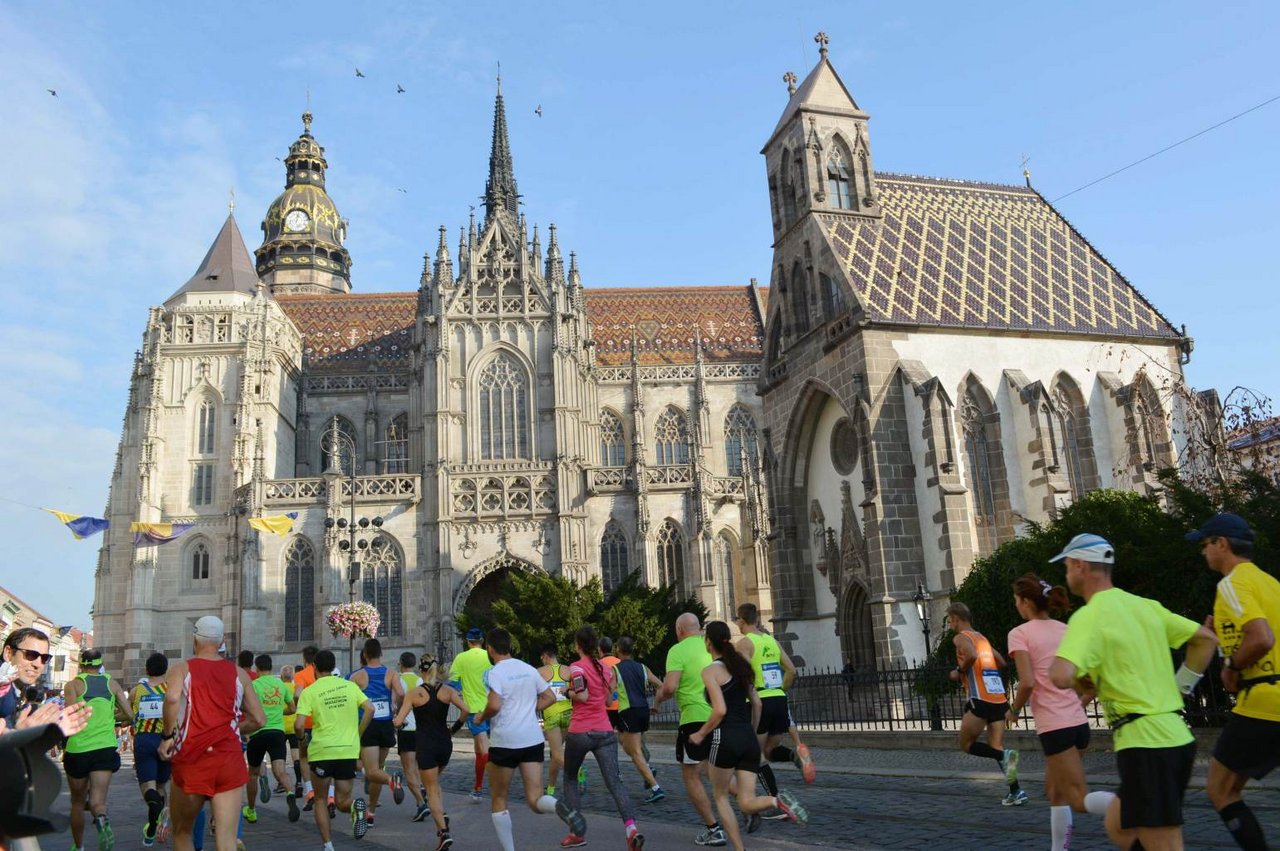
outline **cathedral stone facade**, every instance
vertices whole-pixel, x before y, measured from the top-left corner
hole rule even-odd
[[[345,648],[324,626],[327,609],[354,596],[378,607],[387,649],[453,649],[459,612],[492,601],[511,571],[545,572],[614,587],[631,573],[700,598],[716,618],[755,601],[803,666],[881,666],[920,658],[925,650],[912,597],[923,590],[938,614],[975,559],[1090,488],[1155,489],[1153,470],[1177,457],[1176,416],[1151,376],[1180,375],[1190,343],[1032,188],[876,173],[867,120],[830,63],[824,40],[819,63],[798,87],[790,74],[789,101],[764,150],[775,240],[771,287],[587,288],[554,227],[530,229],[521,210],[501,93],[497,96],[483,215],[427,251],[416,291],[354,293],[346,224],[326,187],[328,163],[305,114],[304,131],[288,151],[285,189],[263,216],[263,241],[252,255],[230,216],[194,276],[150,314],[134,366],[97,572],[94,631],[112,669],[136,676],[149,652],[185,653],[194,619],[214,611],[228,623],[230,647],[290,653],[309,643]],[[193,523],[193,530],[163,546],[134,546],[130,522]],[[295,513],[288,537],[255,532],[248,519]]]

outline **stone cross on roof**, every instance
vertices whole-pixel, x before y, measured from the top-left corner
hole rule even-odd
[[[815,35],[814,40],[820,47],[820,55],[824,57],[827,56],[828,52],[829,37],[826,33],[821,31]]]
[[[797,77],[794,72],[788,70],[783,76],[783,81],[787,84],[787,88],[789,95],[793,95],[796,90]]]

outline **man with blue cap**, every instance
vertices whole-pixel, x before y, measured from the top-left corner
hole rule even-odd
[[[1217,584],[1212,625],[1218,637],[1224,659],[1222,681],[1227,691],[1237,694],[1235,707],[1215,746],[1209,770],[1207,792],[1214,807],[1241,848],[1251,851],[1267,848],[1265,836],[1253,813],[1241,796],[1249,778],[1260,779],[1280,764],[1280,649],[1276,648],[1272,623],[1280,619],[1280,582],[1251,563],[1255,534],[1244,519],[1233,513],[1219,513],[1185,536],[1188,541],[1198,542],[1208,567],[1223,577]]]
[[[483,645],[483,631],[473,627],[466,634],[468,649],[454,658],[449,677],[450,685],[461,694],[471,713],[466,720],[467,727],[473,737],[475,750],[475,782],[470,796],[473,801],[483,800],[483,783],[488,759],[490,726],[488,720],[477,724],[474,717],[484,710],[488,701],[488,690],[485,684],[485,675],[493,665]]]
[[[1184,697],[1193,691],[1211,660],[1217,641],[1212,629],[1170,612],[1156,601],[1135,595],[1112,585],[1115,548],[1103,537],[1087,533],[1075,536],[1052,561],[1064,561],[1068,588],[1087,602],[1070,619],[1050,671],[1052,681],[1060,688],[1075,687],[1084,697],[1096,692],[1112,730],[1120,782],[1118,796],[1107,808],[1105,822],[1108,834],[1119,849],[1142,848],[1148,851],[1180,851],[1182,847],[1183,799],[1194,762],[1196,742],[1183,718]],[[1185,662],[1175,676],[1170,663],[1169,649],[1186,646]]]

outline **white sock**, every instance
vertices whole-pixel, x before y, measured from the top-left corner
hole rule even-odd
[[[1085,808],[1088,813],[1099,816],[1105,816],[1108,809],[1116,796],[1115,793],[1106,791],[1095,791],[1087,794],[1084,799]]]
[[[334,847],[332,841],[324,843],[323,851],[334,851]]]
[[[515,848],[512,831],[512,823],[510,814],[508,810],[491,814],[494,827],[503,851],[515,851]]]
[[[1051,847],[1052,851],[1065,851],[1070,848],[1070,842],[1073,821],[1072,812],[1070,806],[1052,806],[1050,811],[1051,823],[1052,843]]]
[[[312,782],[308,780],[304,784],[304,794],[310,794],[314,791]]]
[[[545,794],[538,799],[536,805],[537,811],[542,814],[555,814],[557,801],[555,797]]]

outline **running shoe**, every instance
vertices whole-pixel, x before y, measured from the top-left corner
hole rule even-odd
[[[556,814],[570,828],[570,836],[584,837],[586,830],[586,820],[578,810],[571,810],[561,798],[556,803]]]
[[[106,815],[99,815],[94,817],[93,821],[96,828],[98,840],[98,847],[99,851],[111,851],[114,847],[114,834],[109,821]]]
[[[142,845],[145,847],[153,847],[155,840],[155,832],[148,833],[149,824],[144,824],[142,830]]]
[[[411,819],[414,822],[423,822],[430,814],[429,804],[425,801],[418,806],[415,813]]]
[[[638,830],[634,830],[627,836],[627,851],[640,851],[644,845],[644,836]]]
[[[725,846],[727,843],[726,837],[722,827],[716,826],[714,827],[708,827],[693,840],[695,844],[701,846]]]
[[[1014,806],[1020,806],[1026,804],[1029,799],[1027,794],[1022,789],[1015,792],[1011,792],[1002,799],[1002,805],[1007,807]]]
[[[782,789],[777,797],[778,807],[787,819],[801,825],[807,824],[809,816],[806,808],[788,791]]]
[[[1010,749],[1006,748],[1003,752],[1003,758],[1001,761],[1001,766],[1004,772],[1007,783],[1016,783],[1018,776],[1018,767],[1020,759],[1020,755],[1018,749]]]
[[[375,813],[372,811],[367,811],[365,819],[368,827],[372,828],[375,823]]]
[[[287,790],[283,783],[277,782],[275,786],[272,791],[274,795],[285,794]]]
[[[453,846],[453,841],[452,839],[447,831],[437,831],[438,843],[434,851],[445,851]]]
[[[368,827],[366,819],[366,801],[362,798],[356,798],[352,805],[351,814],[353,829],[353,835],[356,840],[362,839],[366,835]]]
[[[649,804],[656,803],[665,799],[666,795],[660,786],[654,785],[649,791],[648,796],[644,799],[643,803]]]
[[[780,809],[775,808],[773,809],[766,810],[759,814],[763,820],[783,820],[787,818],[786,814]]]
[[[560,842],[560,848],[572,848],[586,846],[587,840],[582,836],[571,833]]]
[[[305,801],[303,809],[304,812],[309,812],[313,810],[315,794],[314,791],[307,791],[305,794]]]
[[[291,792],[288,792],[286,798],[288,809],[288,820],[291,822],[297,822],[300,817],[300,811],[296,802],[296,795]]]
[[[171,830],[170,814],[167,806],[162,809],[159,821],[157,825],[156,837],[159,842],[167,844],[170,840],[172,831]]]
[[[746,828],[746,833],[751,834],[757,832],[762,824],[761,818],[759,813],[752,813],[747,817]]]
[[[478,803],[484,800],[484,792],[479,789],[473,789],[470,794],[469,797],[472,803]]]
[[[261,803],[268,803],[271,797],[272,791],[269,777],[268,777],[265,772],[260,774],[258,779],[259,783],[259,796]]]
[[[799,744],[793,752],[793,763],[801,770],[805,784],[812,784],[816,778],[816,768],[807,745],[803,744]]]
[[[553,785],[549,785],[545,787],[544,793],[549,796],[555,797],[555,793],[556,787]]]
[[[394,803],[398,805],[402,804],[405,797],[404,781],[403,774],[398,771],[391,774],[391,786]]]
[[[336,818],[337,810],[335,801],[331,800],[327,804],[328,811],[330,819],[332,820]]]
[[[256,809],[247,805],[242,808],[242,816],[248,823],[253,824],[257,822],[258,820]]]

